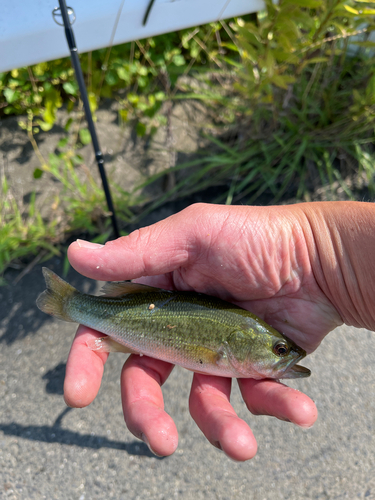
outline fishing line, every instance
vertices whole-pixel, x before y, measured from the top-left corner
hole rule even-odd
[[[105,59],[102,66],[102,74],[101,79],[98,90],[98,95],[100,96],[101,89],[103,84],[110,54],[112,49],[115,36],[120,18],[125,1],[126,0],[122,0],[122,1],[118,10],[116,16],[115,22],[113,27],[109,44]]]

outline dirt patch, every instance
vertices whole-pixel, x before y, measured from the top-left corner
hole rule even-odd
[[[169,127],[160,127],[152,139],[138,137],[130,126],[120,126],[115,102],[107,101],[96,113],[96,126],[100,144],[104,156],[106,172],[111,182],[129,193],[150,176],[174,165],[203,146],[199,131],[205,118],[202,106],[191,103],[180,103],[174,106],[171,116]],[[40,161],[34,151],[26,131],[20,128],[19,123],[25,117],[10,117],[0,121],[0,168],[7,178],[11,190],[18,204],[26,210],[32,191],[36,191],[37,207],[46,218],[55,216],[53,209],[54,196],[62,191],[62,184],[47,173],[37,180],[33,176],[34,170],[41,167]],[[48,132],[40,132],[34,136],[41,155],[48,163],[49,155],[57,152],[58,141],[68,135],[64,128],[69,116],[65,110],[59,110],[55,126]],[[88,144],[78,151],[84,157],[84,168],[77,168],[76,172],[84,183],[87,168],[99,185],[101,185],[92,145]],[[153,199],[162,193],[164,188],[163,183],[158,183],[143,193],[146,198]]]

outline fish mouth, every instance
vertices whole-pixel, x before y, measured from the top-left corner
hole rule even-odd
[[[296,359],[291,362],[286,369],[284,373],[282,378],[288,379],[303,378],[309,377],[311,375],[311,371],[307,368],[303,366],[296,364],[306,355],[301,355]]]
[[[287,370],[283,378],[303,378],[308,377],[311,375],[311,371],[307,368],[303,366],[299,365],[294,365],[294,366]]]

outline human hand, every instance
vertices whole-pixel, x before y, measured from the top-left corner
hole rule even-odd
[[[309,352],[313,351],[327,333],[342,323],[342,316],[316,278],[314,248],[301,205],[278,207],[231,207],[212,205],[195,205],[165,220],[102,246],[77,241],[69,247],[69,259],[75,269],[91,278],[107,281],[140,278],[141,282],[167,289],[191,290],[218,296],[250,310],[281,331]],[[161,387],[173,368],[170,364],[143,356],[131,355],[125,363],[121,376],[121,387],[125,420],[132,433],[146,442],[157,455],[170,455],[177,447],[177,430],[171,417],[164,411]],[[248,425],[237,417],[229,402],[231,379],[194,374],[189,404],[192,416],[209,441],[233,459],[247,460],[256,454],[256,441]],[[246,405],[253,414],[272,415],[304,427],[310,427],[317,418],[317,411],[313,402],[307,396],[274,380],[239,379],[239,386]],[[103,335],[80,325],[68,359],[64,391],[67,404],[80,407],[90,404],[98,392],[107,354],[88,349],[87,340]]]

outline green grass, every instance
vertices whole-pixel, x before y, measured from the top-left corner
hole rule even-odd
[[[10,263],[31,255],[35,255],[42,252],[42,256],[49,256],[60,253],[54,244],[57,237],[57,222],[54,220],[47,222],[43,220],[36,206],[35,199],[35,190],[31,195],[29,206],[27,210],[16,199],[9,186],[3,171],[1,172],[0,223],[0,285],[5,283],[1,275]]]

